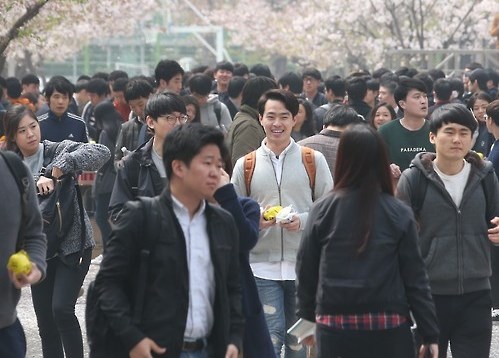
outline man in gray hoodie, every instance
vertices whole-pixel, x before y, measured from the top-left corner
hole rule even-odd
[[[490,256],[490,244],[498,245],[499,186],[491,163],[482,160],[472,150],[472,135],[478,125],[472,114],[462,104],[447,104],[435,110],[430,121],[430,142],[435,145],[436,153],[418,153],[410,167],[404,171],[398,183],[397,196],[412,206],[420,227],[420,247],[426,266],[439,321],[440,335],[439,347],[440,357],[445,357],[449,343],[453,358],[475,357],[480,358],[489,357],[492,330],[490,280],[491,273]]]
[[[26,168],[26,175],[29,181],[28,185],[25,205],[22,204],[21,195],[17,185],[16,179],[10,170],[3,156],[0,156],[0,199],[0,239],[0,286],[0,357],[22,358],[26,356],[26,342],[23,329],[17,317],[16,308],[20,298],[20,288],[26,286],[37,283],[45,276],[46,264],[46,242],[33,179]],[[21,225],[24,225],[23,232],[23,249],[28,253],[32,266],[31,271],[26,274],[15,274],[7,268],[7,263],[10,256],[15,253],[18,234],[21,229]],[[22,213],[26,218],[21,223]]]

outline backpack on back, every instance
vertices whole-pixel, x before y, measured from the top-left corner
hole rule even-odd
[[[315,201],[315,179],[316,175],[315,158],[315,151],[308,147],[300,146],[301,152],[302,162],[309,178],[309,184],[311,189],[312,195],[312,200]],[[255,167],[256,163],[256,151],[252,151],[244,157],[244,175],[246,191],[246,195],[250,197],[250,192],[251,182]]]

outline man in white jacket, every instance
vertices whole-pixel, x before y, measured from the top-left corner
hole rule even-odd
[[[248,177],[247,155],[237,161],[233,172],[232,181],[239,195],[249,196],[258,202],[263,209],[278,205],[284,207],[292,206],[294,212],[287,220],[277,223],[275,219],[265,221],[262,214],[260,222],[260,240],[250,254],[250,261],[257,285],[276,355],[280,357],[281,348],[285,345],[285,358],[305,357],[305,351],[286,331],[296,321],[295,308],[295,270],[296,256],[301,238],[301,233],[306,223],[309,210],[314,200],[320,198],[333,188],[332,177],[325,159],[320,152],[312,151],[313,164],[305,164],[303,150],[291,137],[291,132],[299,106],[297,99],[291,92],[283,90],[270,90],[263,95],[258,104],[259,118],[266,135],[260,147],[256,151],[251,176]],[[309,166],[314,168],[311,172]]]

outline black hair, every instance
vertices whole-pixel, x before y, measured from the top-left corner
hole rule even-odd
[[[258,101],[263,94],[267,91],[273,89],[277,89],[277,85],[275,81],[268,77],[262,76],[258,76],[249,79],[244,86],[242,92],[242,98],[241,105],[247,105],[253,109],[257,109]]]
[[[440,78],[435,81],[433,85],[433,89],[435,93],[435,97],[440,100],[443,101],[449,101],[452,94],[453,89],[450,81],[444,78]]]
[[[287,89],[297,95],[300,94],[303,90],[303,81],[301,77],[297,74],[293,72],[288,72],[283,75],[283,76],[279,78],[278,83],[281,88],[289,87]]]
[[[128,78],[123,77],[119,77],[113,82],[112,86],[112,90],[115,92],[125,92],[128,82],[129,82]]]
[[[472,134],[474,133],[478,125],[477,121],[469,109],[465,108],[467,107],[462,104],[456,103],[450,103],[439,107],[433,112],[430,121],[430,132],[437,135],[437,132],[443,125],[451,123],[456,123],[469,128]]]
[[[499,126],[499,99],[498,99],[488,104],[486,109],[486,113],[489,118],[491,118],[491,119],[496,126]]]
[[[245,76],[249,76],[249,70],[247,65],[243,63],[236,63],[238,62],[234,63],[234,68],[233,75],[235,76],[239,76],[243,77]]]
[[[96,94],[99,96],[107,95],[110,91],[109,86],[107,82],[101,78],[93,78],[87,83],[86,88],[87,92]]]
[[[28,74],[22,78],[21,83],[23,85],[27,85],[31,84],[40,85],[40,81],[38,77],[36,75],[32,74]]]
[[[284,104],[285,108],[290,112],[294,118],[298,112],[299,108],[299,103],[296,97],[292,92],[280,89],[273,89],[265,92],[259,100],[257,106],[260,116],[264,116],[265,106],[268,100],[278,101]]]
[[[483,65],[480,63],[476,62],[472,62],[465,65],[464,68],[469,70],[470,72],[476,69],[483,69]]]
[[[190,118],[190,122],[193,123],[199,123],[201,122],[200,113],[200,108],[198,100],[193,96],[191,95],[185,95],[181,97],[186,107],[186,114],[187,112],[187,106],[189,105],[193,105],[195,109],[196,113],[195,117],[194,118]]]
[[[334,176],[335,182],[333,192],[347,196],[345,200],[356,199],[356,204],[359,209],[359,218],[351,225],[352,236],[357,238],[357,255],[361,254],[366,250],[374,223],[376,206],[380,191],[393,197],[393,189],[386,146],[382,138],[374,128],[365,124],[354,124],[343,131],[339,142]],[[352,190],[358,190],[359,194],[355,196],[349,195]]]
[[[227,92],[230,98],[237,98],[241,93],[244,86],[247,81],[248,80],[243,77],[237,76],[233,76],[230,80],[228,85]]]
[[[477,100],[483,100],[489,103],[491,103],[493,100],[491,96],[486,92],[481,91],[473,94],[469,99],[467,103],[467,108],[471,110],[472,110]]]
[[[269,67],[266,65],[261,63],[257,63],[259,64],[256,64],[250,68],[250,73],[254,74],[256,76],[262,76],[274,79],[274,78]]]
[[[394,98],[399,108],[403,110],[400,105],[399,102],[406,99],[408,94],[411,90],[416,90],[421,92],[426,93],[427,89],[425,85],[421,80],[410,78],[402,78],[399,83],[395,90],[394,94]]]
[[[346,127],[352,124],[365,122],[363,120],[353,108],[347,105],[341,104],[334,104],[325,114],[323,119],[323,123],[325,127],[331,125],[339,127]]]
[[[313,110],[312,105],[306,98],[299,96],[301,97],[297,97],[299,105],[303,106],[305,110],[305,119],[300,129],[300,133],[308,137],[309,137],[315,134],[315,126]]]
[[[472,71],[469,76],[470,83],[477,81],[478,86],[479,90],[486,91],[487,91],[487,83],[489,79],[489,77],[487,73],[484,69],[479,68]]]
[[[373,78],[367,78],[366,81],[366,85],[368,90],[375,91],[379,91],[379,87],[380,87],[379,81]]]
[[[89,81],[89,79],[78,79],[74,87],[75,94],[76,93],[78,93],[82,91],[82,90],[86,90],[86,85]]]
[[[92,79],[96,79],[98,78],[104,80],[106,82],[108,82],[109,78],[109,74],[105,72],[97,72],[90,78]]]
[[[154,94],[150,96],[145,108],[145,116],[148,116],[155,120],[160,116],[173,113],[174,112],[179,112],[186,115],[186,108],[183,100],[179,95],[167,92],[159,92],[161,93]]]
[[[382,76],[380,82],[380,87],[384,87],[385,88],[393,95],[398,85],[399,80],[397,76],[396,78],[398,79],[396,80],[395,81],[393,76],[389,76],[385,77]]]
[[[302,79],[304,79],[306,77],[311,77],[317,80],[322,80],[322,77],[320,71],[315,68],[306,68],[302,73]]]
[[[493,69],[491,68],[487,68],[486,71],[489,78],[492,82],[494,87],[497,87],[499,82],[499,73]]]
[[[389,69],[382,67],[373,71],[372,76],[372,77],[376,79],[380,79],[384,74],[388,73],[392,73]]]
[[[365,79],[364,79],[360,77],[352,77],[354,78],[350,78],[347,82],[347,88],[348,98],[350,102],[353,101],[362,101],[364,98],[367,92],[367,87]]]
[[[120,78],[124,78],[127,79],[129,78],[127,73],[125,71],[121,70],[114,70],[109,74],[108,79],[109,82],[113,82]]]
[[[15,139],[19,125],[22,119],[27,115],[34,119],[34,120],[38,121],[37,117],[31,109],[26,106],[22,105],[12,105],[7,110],[3,119],[4,128],[6,140],[6,149],[19,153],[19,149],[16,144]]]
[[[96,123],[97,128],[105,132],[112,143],[115,144],[121,127],[122,121],[121,115],[117,112],[112,102],[107,101],[103,101],[97,105],[94,109],[94,115]]]
[[[456,91],[458,94],[457,98],[458,98],[460,101],[464,93],[464,84],[462,80],[459,78],[453,77],[449,79],[451,85],[452,91]]]
[[[77,78],[77,82],[83,80],[89,81],[91,78],[90,76],[86,75],[81,75]]]
[[[370,125],[374,128],[376,128],[374,122],[375,120],[377,110],[382,107],[386,108],[389,112],[391,116],[391,120],[397,119],[396,118],[396,113],[394,109],[390,104],[384,102],[380,102],[382,103],[379,103],[374,107],[370,113],[370,116],[368,121]]]
[[[337,98],[338,97],[345,97],[346,91],[346,83],[344,79],[343,79],[339,76],[331,76],[326,79],[324,83],[326,90],[331,90]]]
[[[128,102],[138,99],[143,98],[148,98],[154,92],[153,88],[149,82],[145,80],[141,79],[132,79],[127,83],[126,88],[124,93],[125,99]]]
[[[413,77],[414,79],[418,79],[422,81],[425,85],[426,89],[426,93],[429,95],[432,94],[433,90],[433,80],[429,75],[427,72],[420,72]]]
[[[6,79],[6,84],[7,94],[9,97],[14,99],[19,98],[22,92],[22,87],[20,81],[16,78],[14,77],[10,77]]]
[[[232,73],[234,72],[234,66],[231,62],[227,61],[222,61],[217,63],[215,68],[215,72],[219,70],[224,70],[228,71]]]
[[[158,63],[155,69],[155,79],[158,86],[161,79],[162,79],[168,82],[175,76],[179,74],[183,76],[184,74],[184,70],[177,61],[171,60],[162,60],[158,62]]]
[[[74,87],[72,83],[66,78],[62,76],[53,76],[46,85],[44,89],[44,94],[47,100],[51,97],[55,90],[56,91],[70,98],[74,92]]]
[[[428,71],[429,76],[434,80],[432,81],[436,81],[437,79],[444,78],[446,77],[445,73],[442,70],[438,69],[432,69]]]
[[[211,92],[212,86],[212,80],[208,75],[202,74],[195,74],[190,78],[189,82],[189,86],[191,93],[195,93],[202,96],[206,96]]]
[[[411,78],[415,76],[419,72],[414,68],[410,68],[403,66],[402,67],[396,70],[395,73],[398,76],[405,76]]]
[[[184,125],[176,127],[166,136],[163,148],[163,160],[167,177],[171,179],[173,171],[172,166],[172,161],[179,160],[189,166],[193,158],[200,153],[203,148],[207,145],[212,144],[216,145],[220,150],[221,158],[226,158],[228,155],[228,150],[225,144],[224,134],[219,130],[210,126],[205,126],[199,123],[188,123]]]

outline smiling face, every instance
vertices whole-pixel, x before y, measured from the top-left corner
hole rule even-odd
[[[411,89],[407,94],[405,100],[400,100],[400,105],[404,112],[405,117],[425,118],[428,113],[428,101],[427,94],[416,89]]]
[[[472,145],[472,132],[468,127],[455,123],[447,123],[437,130],[436,134],[430,132],[430,142],[434,144],[436,150],[438,160],[451,161],[461,161],[471,149]]]
[[[233,75],[234,74],[230,71],[224,69],[220,69],[215,72],[214,76],[217,83],[225,87],[228,86],[229,82]]]
[[[481,99],[477,99],[474,104],[473,107],[473,112],[477,120],[481,122],[485,122],[485,118],[484,118],[486,111],[486,109],[489,103],[488,101]]]
[[[384,106],[382,106],[377,109],[374,119],[374,125],[377,130],[381,125],[382,125],[392,120],[392,117],[390,111]]]
[[[37,152],[40,141],[41,136],[40,129],[38,121],[29,115],[26,115],[20,120],[18,128],[16,132],[14,141],[24,157],[33,155]]]
[[[263,116],[260,116],[260,122],[266,134],[267,146],[277,155],[289,145],[292,129],[296,122],[296,120],[292,115],[292,114],[285,106],[283,102],[270,99],[265,104]]]

